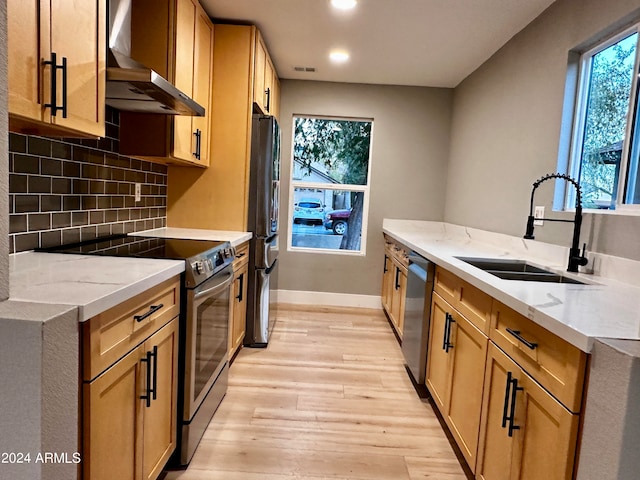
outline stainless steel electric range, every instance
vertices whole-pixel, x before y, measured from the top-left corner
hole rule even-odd
[[[185,271],[182,284],[180,330],[178,415],[179,423],[177,427],[177,449],[170,463],[174,466],[188,464],[203,434],[227,390],[228,368],[228,333],[231,287],[233,280],[232,262],[236,253],[228,242],[223,242],[117,235],[74,244],[42,249],[47,252],[78,254],[154,258],[185,259]]]

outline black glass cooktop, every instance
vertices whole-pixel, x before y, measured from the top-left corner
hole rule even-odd
[[[63,253],[131,257],[137,257],[175,259],[189,259],[229,243],[224,242],[201,240],[191,240],[121,235],[116,235],[78,243],[40,249],[37,250],[52,253]]]

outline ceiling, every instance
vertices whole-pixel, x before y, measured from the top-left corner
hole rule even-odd
[[[547,8],[555,0],[359,0],[355,9],[348,12],[335,11],[328,0],[200,0],[207,13],[216,20],[229,20],[256,24],[262,33],[280,78],[359,83],[444,87],[455,87],[517,33]],[[329,61],[328,53],[333,47],[350,51],[350,61],[336,66]],[[316,72],[296,72],[293,67],[314,67]]]

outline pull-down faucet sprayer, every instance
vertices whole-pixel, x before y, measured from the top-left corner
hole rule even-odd
[[[573,223],[574,227],[571,247],[569,253],[568,266],[567,271],[572,272],[578,272],[578,266],[584,266],[588,263],[588,259],[584,256],[586,245],[585,243],[583,247],[582,254],[579,247],[581,226],[582,222],[582,195],[581,188],[578,182],[568,175],[556,173],[546,175],[533,183],[533,188],[531,193],[530,210],[527,222],[526,232],[524,236],[525,239],[534,239],[534,220],[536,220],[533,215],[535,191],[542,182],[551,179],[561,179],[573,185],[576,190],[576,204],[574,220],[538,218],[537,220],[541,220],[563,222]]]

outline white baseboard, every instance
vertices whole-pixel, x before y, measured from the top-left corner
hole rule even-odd
[[[300,291],[283,290],[277,290],[271,292],[276,302],[286,304],[313,305],[344,307],[381,309],[381,297],[374,295],[346,294],[342,293]]]

